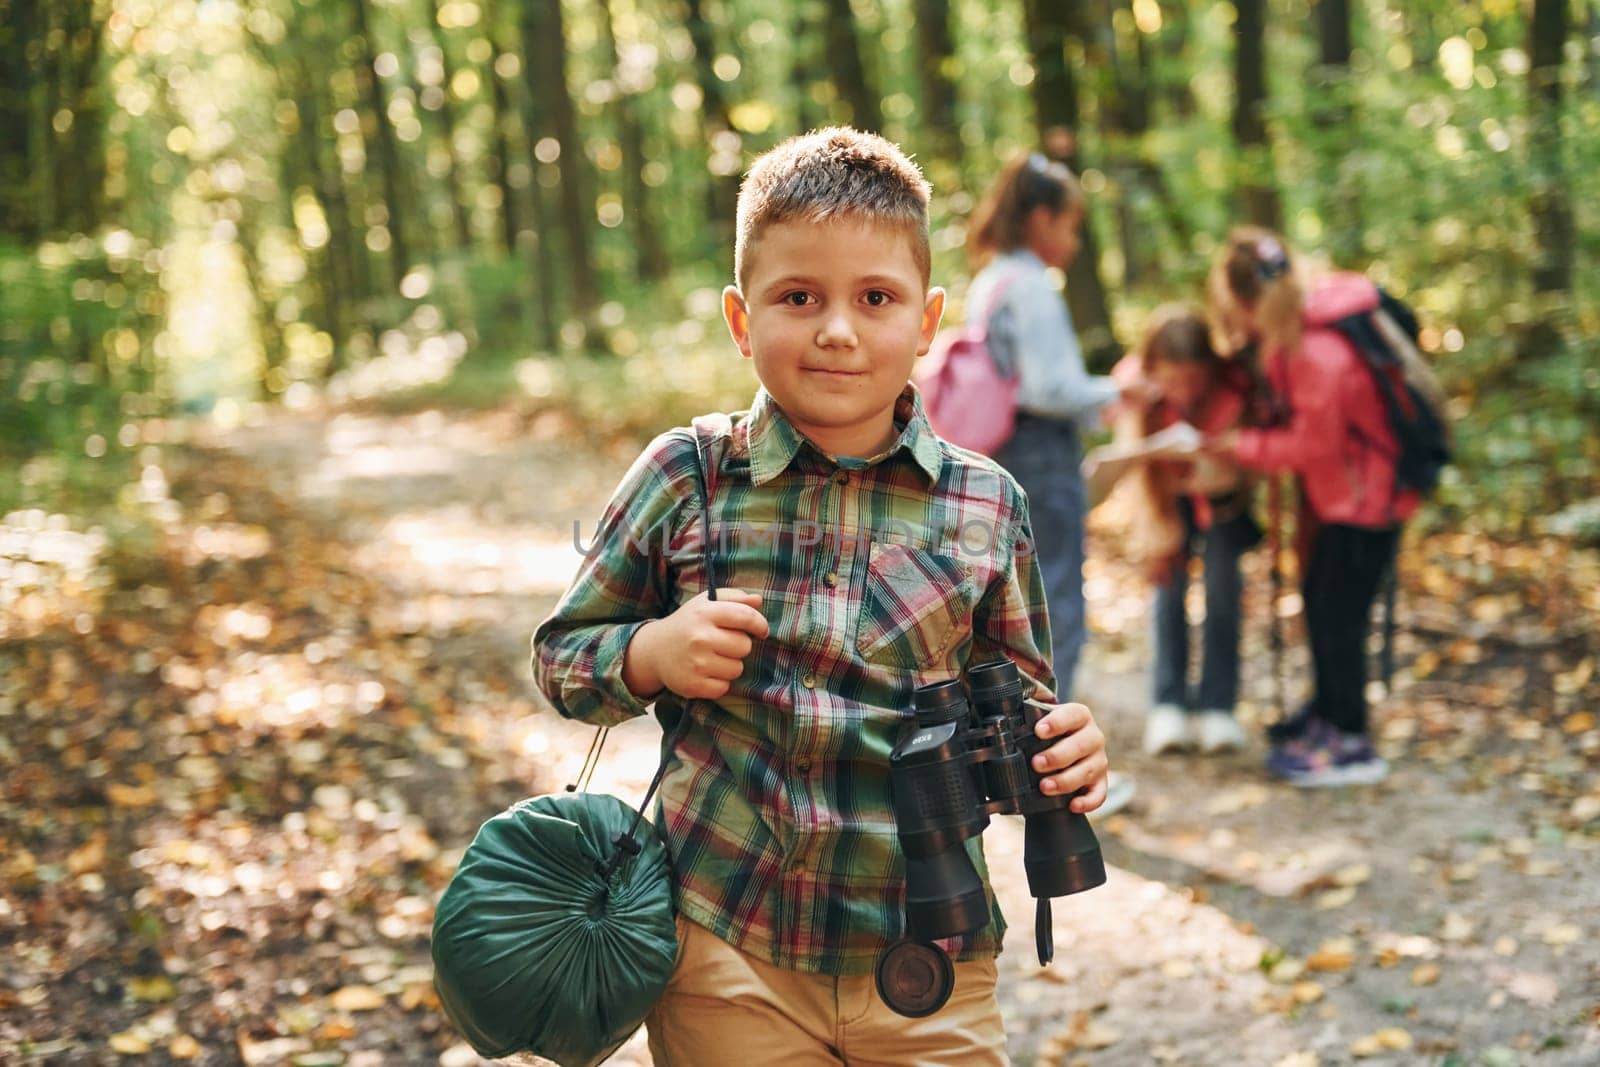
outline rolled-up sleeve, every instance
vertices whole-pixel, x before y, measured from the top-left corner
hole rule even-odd
[[[1028,271],[1014,281],[1004,294],[989,324],[994,343],[1004,349],[1019,376],[1017,400],[1019,410],[1041,416],[1072,420],[1082,428],[1097,425],[1102,408],[1118,396],[1118,386],[1110,377],[1090,375],[1085,367],[1081,347],[1065,303],[1042,272]]]
[[[666,546],[678,511],[692,489],[694,450],[684,431],[674,431],[657,438],[641,455],[616,488],[590,544],[579,548],[584,557],[575,579],[550,616],[539,625],[532,640],[532,666],[536,684],[562,716],[599,725],[612,725],[644,713],[650,704],[631,693],[621,675],[628,644],[642,624],[671,612],[671,595]]]

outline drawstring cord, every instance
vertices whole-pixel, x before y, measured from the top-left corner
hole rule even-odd
[[[689,717],[687,711],[682,709],[663,746],[661,761],[628,830],[613,837],[611,843],[616,848],[608,860],[595,862],[595,869],[606,884],[601,891],[602,898],[608,891],[610,879],[627,860],[639,854],[642,847],[638,838],[638,832],[647,810],[664,777],[672,754],[685,732]],[[702,511],[703,536],[702,553],[708,600],[717,600],[717,578],[712,550],[710,518],[710,496],[699,428],[694,427],[695,467],[696,485]],[[568,792],[587,791],[610,727],[600,726],[597,731],[576,781],[566,787]]]

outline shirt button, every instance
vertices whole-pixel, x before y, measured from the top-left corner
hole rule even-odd
[[[838,582],[838,577],[837,573],[829,572],[824,579],[825,583],[828,587],[833,588],[837,586]]]
[[[803,676],[802,681],[803,686],[809,689],[815,689],[818,683],[817,677],[814,673],[808,672]]]
[[[801,758],[796,761],[795,766],[796,770],[802,774],[806,774],[810,772],[812,764],[810,760],[806,758]]]
[[[834,475],[834,479],[836,483],[842,486],[848,485],[850,477],[849,473],[841,470]]]
[[[796,872],[804,868],[805,864],[804,858],[800,855],[796,854],[791,856],[788,861],[787,865],[790,872]]]

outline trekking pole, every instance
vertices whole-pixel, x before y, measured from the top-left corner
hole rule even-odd
[[[1269,543],[1270,561],[1269,572],[1271,592],[1269,608],[1269,642],[1273,696],[1278,713],[1278,722],[1284,721],[1287,717],[1283,669],[1284,643],[1279,603],[1282,594],[1283,576],[1281,566],[1282,536],[1282,476],[1274,473],[1270,478],[1268,487],[1269,505]]]
[[[1393,651],[1397,594],[1398,546],[1395,557],[1390,561],[1384,581],[1384,617],[1382,629],[1382,644],[1380,656],[1380,670],[1385,699],[1389,695],[1393,666]]]

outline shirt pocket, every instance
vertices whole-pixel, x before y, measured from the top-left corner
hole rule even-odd
[[[865,590],[856,639],[858,653],[868,662],[914,670],[927,670],[936,667],[951,646],[971,629],[975,588],[970,565],[956,558],[902,545],[875,541],[870,546]]]

